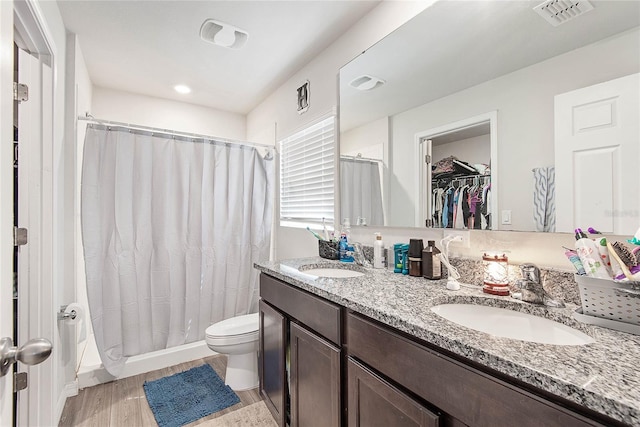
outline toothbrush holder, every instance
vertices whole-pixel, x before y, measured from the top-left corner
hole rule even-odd
[[[339,260],[339,246],[338,242],[322,240],[318,240],[319,252],[319,256],[326,259],[335,260]]]

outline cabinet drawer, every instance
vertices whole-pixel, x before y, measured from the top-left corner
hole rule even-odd
[[[597,426],[601,425],[554,403],[521,389],[408,339],[370,319],[349,312],[347,317],[346,340],[349,355],[356,357],[386,376],[440,409],[470,426],[524,426],[538,427],[542,425],[546,427],[557,426]]]
[[[286,313],[288,317],[293,318],[339,346],[341,342],[341,330],[340,326],[341,312],[341,307],[337,305],[262,273],[260,277],[260,296],[271,305]]]

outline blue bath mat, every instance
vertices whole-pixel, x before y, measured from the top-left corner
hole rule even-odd
[[[143,385],[148,403],[154,415],[159,427],[179,427],[241,402],[233,390],[223,382],[210,365],[206,364],[180,373],[152,381],[145,382]]]

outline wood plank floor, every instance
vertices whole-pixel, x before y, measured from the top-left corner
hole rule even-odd
[[[117,427],[158,426],[147,402],[143,388],[144,382],[157,379],[184,371],[208,362],[223,380],[227,359],[225,355],[215,355],[210,357],[189,362],[147,373],[80,390],[78,395],[67,399],[60,421],[60,426],[84,426]],[[235,392],[242,402],[189,424],[189,426],[196,426],[261,400],[257,388],[249,391]]]

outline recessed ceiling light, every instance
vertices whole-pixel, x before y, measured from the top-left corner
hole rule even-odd
[[[246,42],[248,38],[248,34],[247,32],[236,27],[222,22],[211,19],[207,19],[202,25],[200,31],[200,35],[203,40],[220,46],[235,49],[242,47]]]
[[[175,91],[181,94],[187,94],[191,92],[191,90],[188,86],[184,85],[178,85],[174,86],[174,88]]]
[[[355,78],[348,84],[358,90],[365,91],[372,90],[382,85],[386,82],[379,78],[369,75],[362,75],[362,76]]]

